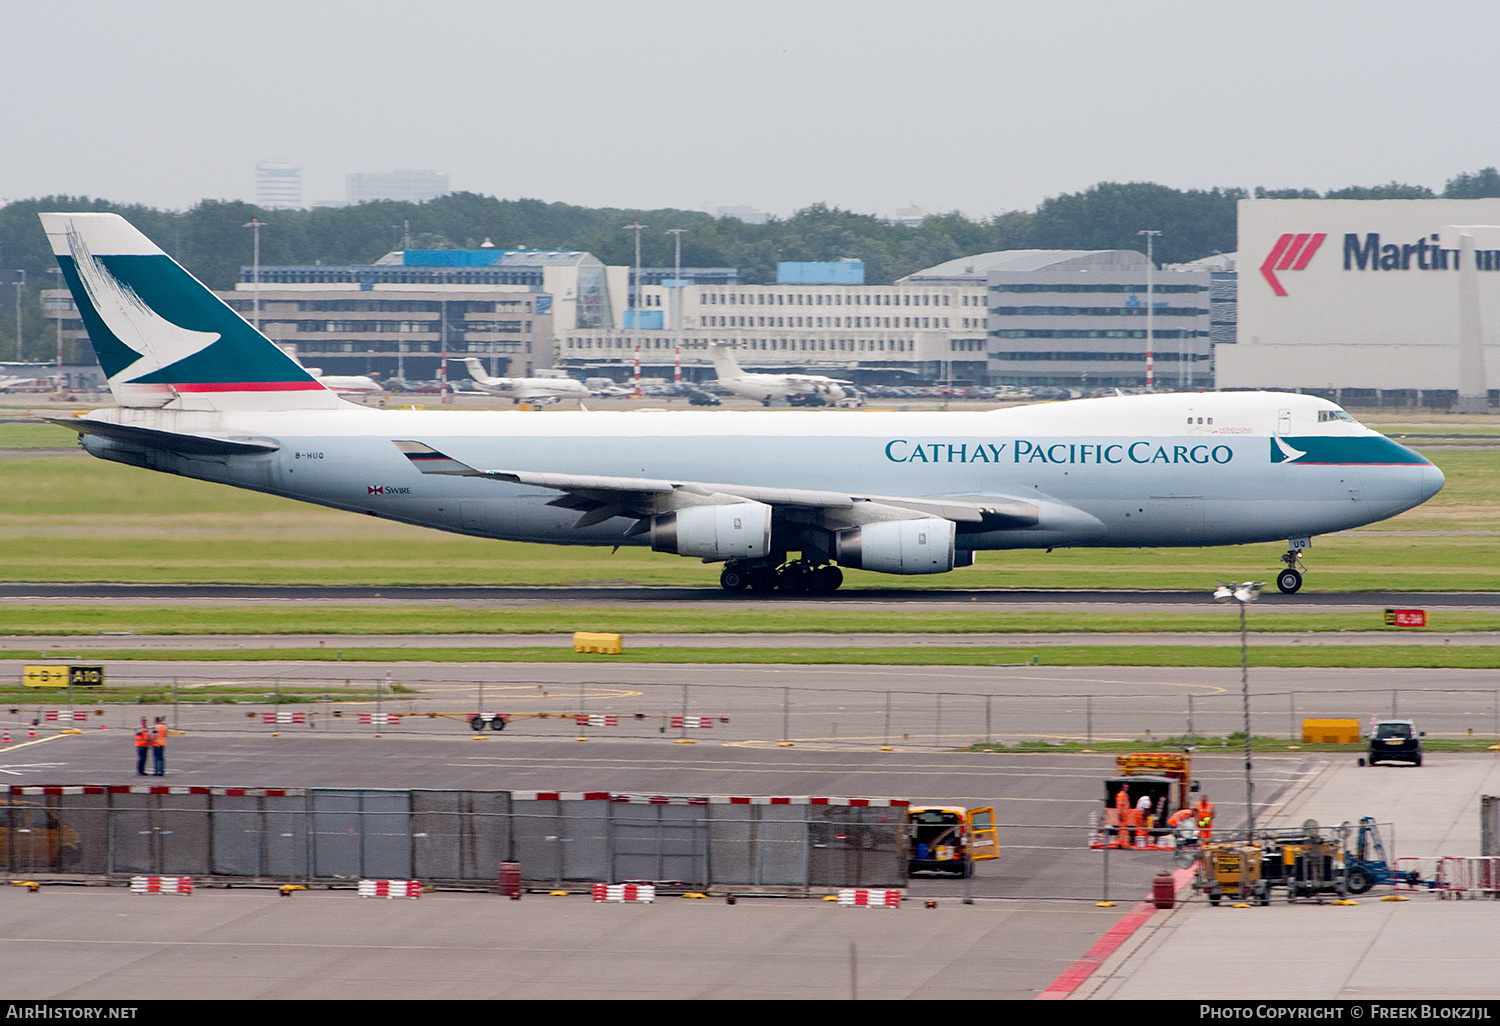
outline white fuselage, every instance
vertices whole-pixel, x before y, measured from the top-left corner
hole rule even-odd
[[[106,409],[89,417],[177,432],[275,441],[279,450],[267,454],[203,457],[155,452],[145,456],[129,444],[86,435],[83,445],[97,456],[444,530],[489,537],[567,544],[642,543],[624,534],[634,521],[618,517],[578,529],[576,512],[553,505],[558,490],[481,478],[430,476],[417,472],[392,442],[418,440],[476,469],[604,475],[912,497],[994,497],[1031,502],[1041,513],[1031,527],[960,530],[959,547],[968,550],[1063,546],[1213,545],[1278,540],[1343,530],[1387,518],[1426,500],[1442,486],[1442,473],[1420,457],[1348,419],[1320,421],[1338,407],[1309,396],[1268,393],[1199,393],[1095,399],[976,412],[577,412],[532,416],[508,412],[370,410],[347,403],[330,410],[241,413]]]

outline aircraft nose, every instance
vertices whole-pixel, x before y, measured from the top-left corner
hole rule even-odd
[[[1445,477],[1439,468],[1429,462],[1423,469],[1420,485],[1422,500],[1424,502],[1434,496],[1444,487]]]

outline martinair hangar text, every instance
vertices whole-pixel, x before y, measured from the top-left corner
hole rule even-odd
[[[1138,441],[1131,443],[1087,443],[1065,442],[1047,444],[1021,439],[996,444],[976,441],[951,443],[939,442],[915,442],[895,438],[885,445],[885,457],[893,463],[994,463],[1119,464],[1129,462],[1139,464],[1228,464],[1234,457],[1233,449],[1226,444],[1162,445],[1155,441]]]

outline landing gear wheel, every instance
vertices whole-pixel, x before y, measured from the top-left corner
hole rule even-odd
[[[843,582],[843,575],[839,567],[830,564],[818,567],[808,575],[807,590],[812,593],[819,594],[829,594],[837,590]]]
[[[1285,569],[1277,575],[1277,587],[1283,594],[1293,594],[1299,591],[1303,582],[1302,574],[1294,569]]]
[[[811,575],[805,562],[798,560],[787,564],[781,568],[777,575],[777,586],[782,592],[795,593],[810,590],[810,579]]]
[[[748,575],[748,583],[751,590],[758,592],[770,592],[776,589],[778,581],[777,571],[773,568],[763,567],[750,571]]]
[[[721,587],[727,591],[741,591],[750,585],[750,576],[742,566],[730,564],[725,566],[721,573],[720,580]]]

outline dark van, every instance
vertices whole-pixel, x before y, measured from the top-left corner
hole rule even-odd
[[[1412,720],[1382,720],[1376,722],[1369,740],[1368,763],[1372,766],[1380,762],[1408,762],[1415,766],[1422,766],[1422,749],[1421,738],[1426,734],[1416,730]]]

